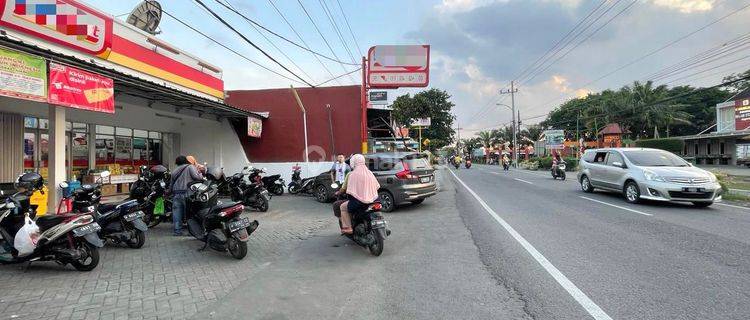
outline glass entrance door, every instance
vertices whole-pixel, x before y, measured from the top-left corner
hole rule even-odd
[[[27,129],[24,133],[24,172],[39,172],[47,180],[47,172],[49,156],[48,149],[49,136],[47,130],[37,129]]]

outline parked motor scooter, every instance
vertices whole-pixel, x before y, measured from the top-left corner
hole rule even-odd
[[[208,247],[221,252],[228,252],[236,259],[243,259],[247,253],[247,242],[251,234],[260,226],[257,220],[251,222],[248,218],[240,216],[245,207],[239,202],[231,202],[223,203],[218,200],[218,183],[225,180],[222,168],[206,167],[206,180],[190,185],[186,205],[186,213],[188,230],[191,235],[204,243],[202,250]]]
[[[269,203],[271,196],[268,191],[263,186],[260,175],[264,170],[251,167],[244,167],[242,171],[226,179],[230,190],[230,194],[232,201],[237,201],[241,202],[245,205],[255,209],[261,212],[266,212],[269,208]],[[245,175],[249,169],[250,175],[249,182],[244,179]]]
[[[123,243],[132,248],[137,249],[142,247],[145,243],[146,238],[145,233],[148,229],[147,224],[143,221],[144,213],[140,209],[139,203],[134,199],[127,200],[123,202],[115,204],[100,204],[101,184],[101,179],[109,176],[109,172],[105,171],[100,174],[99,182],[92,184],[83,184],[80,189],[73,190],[68,196],[61,199],[59,209],[65,201],[72,201],[72,213],[91,213],[96,221],[102,228],[98,232],[100,237],[113,243]],[[69,187],[66,182],[63,182],[58,186],[63,190]]]
[[[93,215],[86,213],[78,213],[57,215],[47,214],[37,218],[29,203],[29,198],[34,191],[42,191],[44,185],[43,178],[38,173],[26,173],[18,178],[15,185],[18,192],[11,195],[0,194],[0,263],[5,264],[39,261],[54,261],[62,265],[71,264],[77,271],[92,271],[99,263],[99,250],[104,244],[97,234],[101,227],[94,220]],[[32,219],[39,229],[36,245],[33,252],[21,256],[14,246],[15,238],[17,234],[27,221],[27,219]]]
[[[166,194],[171,178],[170,173],[166,167],[162,165],[156,165],[149,168],[146,166],[141,166],[138,180],[133,183],[130,187],[129,199],[137,200],[140,210],[144,212],[144,221],[150,228],[154,227],[162,222],[171,222],[172,203],[171,197]]]
[[[288,186],[288,190],[290,194],[314,194],[315,177],[311,177],[302,179],[301,176],[301,166],[293,166],[293,172],[292,179]]]

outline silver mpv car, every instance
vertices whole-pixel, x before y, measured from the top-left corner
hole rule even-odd
[[[660,201],[691,202],[695,205],[701,207],[708,207],[715,201],[720,201],[722,190],[715,175],[710,172],[693,166],[675,154],[663,150],[643,148],[609,148],[588,150],[584,153],[577,176],[583,191],[592,193],[595,188],[613,191],[622,193],[626,201],[630,203],[636,203],[643,199]]]

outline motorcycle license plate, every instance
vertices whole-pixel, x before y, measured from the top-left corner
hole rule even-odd
[[[372,220],[371,224],[372,228],[383,228],[387,226],[387,222],[385,220],[379,219],[377,220]]]
[[[431,177],[429,176],[424,176],[426,177],[421,177],[419,178],[421,183],[427,183],[431,181]]]
[[[249,218],[244,217],[246,218],[242,218],[239,220],[229,222],[228,226],[230,231],[230,232],[234,232],[250,226],[250,223]]]
[[[85,236],[85,235],[97,232],[101,230],[101,228],[99,224],[95,222],[94,222],[87,225],[74,229],[73,232],[74,236],[78,237]]]
[[[270,200],[271,198],[271,197],[268,191],[266,190],[265,190],[261,192],[261,194],[266,200]]]
[[[127,214],[123,217],[125,221],[129,221],[127,222],[133,221],[144,216],[144,214],[142,211],[138,211],[133,213]]]

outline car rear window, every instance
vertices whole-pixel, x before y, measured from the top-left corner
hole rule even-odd
[[[417,158],[406,158],[403,160],[409,168],[411,170],[428,170],[433,168],[431,166],[428,162],[426,158],[419,157]]]

